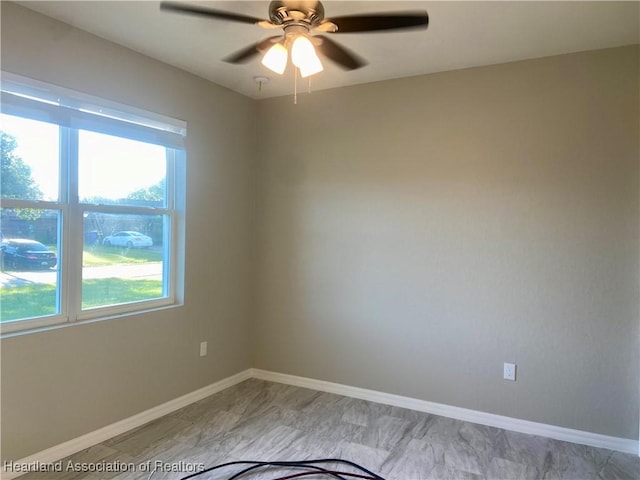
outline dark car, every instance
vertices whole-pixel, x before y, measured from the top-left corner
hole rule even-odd
[[[28,268],[39,269],[47,269],[55,267],[57,263],[57,255],[41,243],[33,240],[23,239],[12,239],[3,241],[1,245],[3,265],[4,269],[9,270],[30,269]]]

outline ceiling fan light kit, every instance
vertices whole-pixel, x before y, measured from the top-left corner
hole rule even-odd
[[[426,29],[429,21],[427,11],[421,11],[340,16],[329,19],[324,18],[325,11],[321,2],[316,0],[279,0],[270,2],[269,9],[269,20],[224,11],[189,5],[181,2],[160,2],[161,9],[247,24],[253,24],[268,29],[282,28],[283,35],[265,39],[231,55],[223,60],[234,64],[245,63],[258,54],[264,53],[261,63],[270,70],[279,74],[284,74],[290,57],[292,63],[303,79],[323,71],[323,66],[317,52],[346,70],[354,70],[365,66],[366,62],[354,53],[320,33],[357,33],[417,29]]]
[[[322,64],[316,53],[315,49],[304,28],[295,25],[291,25],[286,28],[284,42],[277,42],[266,51],[261,63],[272,71],[279,74],[283,74],[286,69],[290,51],[292,64],[299,69],[302,78],[321,72],[323,68]]]

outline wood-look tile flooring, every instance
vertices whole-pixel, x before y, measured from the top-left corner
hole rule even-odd
[[[538,437],[327,393],[251,379],[150,423],[78,453],[64,460],[79,464],[84,462],[137,465],[158,460],[168,465],[200,464],[210,466],[234,460],[296,460],[320,458],[340,458],[353,461],[389,480],[446,479],[640,479],[640,460],[637,456]],[[20,480],[87,480],[106,479],[129,480],[170,480],[183,478],[187,473],[157,471],[151,475],[138,469],[116,473],[84,473],[69,471],[58,473],[29,473]],[[239,469],[205,473],[198,480],[227,479]],[[275,472],[261,472],[241,478],[250,480],[276,478]],[[305,478],[329,478],[314,476]]]

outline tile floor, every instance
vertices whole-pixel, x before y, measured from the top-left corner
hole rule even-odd
[[[190,469],[238,460],[281,461],[324,458],[340,458],[353,461],[389,480],[448,479],[577,479],[640,479],[640,460],[637,456],[498,429],[414,411],[307,389],[252,379],[195,403],[171,414],[64,459],[62,472],[32,473],[22,476],[20,480],[178,480],[188,475]],[[237,467],[202,474],[197,480],[225,480],[241,469]],[[121,472],[81,472],[83,464],[120,466]],[[263,470],[241,478],[253,480],[273,479],[286,473]],[[175,469],[179,472],[153,470],[157,460],[165,470]],[[329,478],[315,475],[300,478],[312,479]],[[141,471],[150,464],[150,471]]]

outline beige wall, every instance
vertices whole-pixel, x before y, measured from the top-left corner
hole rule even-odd
[[[638,287],[639,49],[632,47],[575,54],[351,87],[300,96],[296,106],[289,97],[259,101],[259,156],[257,305],[252,331],[255,367],[393,393],[508,416],[626,438],[638,438]],[[504,361],[518,363],[518,382],[501,380]]]
[[[2,1],[2,69],[188,121],[188,138],[185,307],[2,340],[2,459],[17,459],[112,423],[248,368],[250,359],[247,345],[251,270],[251,230],[253,203],[254,104],[251,100],[186,73],[9,3]],[[199,358],[199,341],[209,341],[208,357]]]

